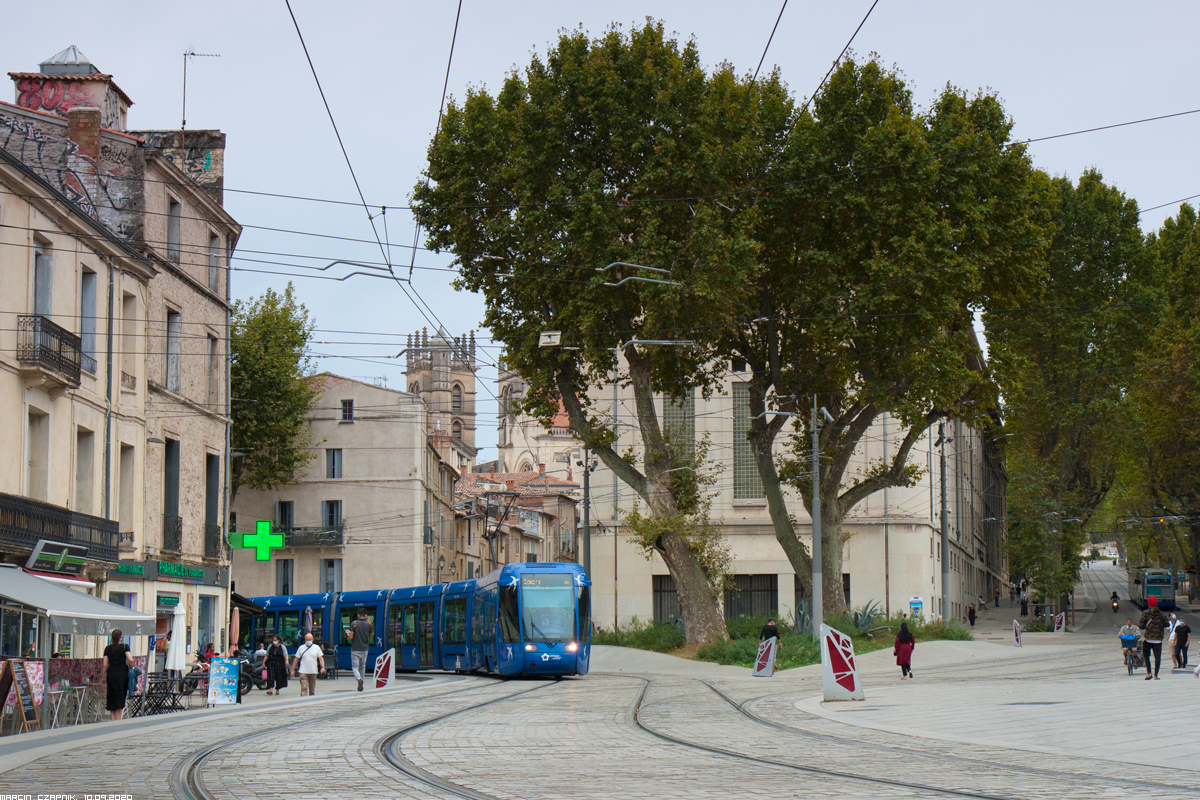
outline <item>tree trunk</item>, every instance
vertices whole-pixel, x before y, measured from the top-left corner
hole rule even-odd
[[[825,613],[846,611],[848,607],[847,599],[843,591],[843,548],[844,544],[843,527],[844,512],[841,511],[836,492],[827,492],[822,498],[821,512],[822,554],[822,587],[823,609]]]
[[[725,641],[728,637],[724,621],[719,611],[711,583],[686,542],[681,537],[669,535],[663,537],[658,551],[666,563],[675,583],[680,610],[684,620],[687,644],[698,645]]]
[[[766,498],[775,536],[796,573],[803,593],[811,599],[812,587],[812,565],[811,554],[797,536],[783,496],[781,484],[770,448],[763,452],[756,441],[753,451]]]

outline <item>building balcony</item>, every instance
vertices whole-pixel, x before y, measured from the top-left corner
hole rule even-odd
[[[163,541],[162,550],[170,552],[179,553],[182,549],[183,527],[182,517],[170,515],[163,515]]]
[[[214,559],[218,559],[225,555],[225,543],[221,526],[217,525],[210,525],[206,524],[204,527],[204,542],[205,550],[204,554],[206,558]]]
[[[118,561],[119,534],[117,521],[95,517],[27,498],[0,493],[0,543],[30,550],[42,539],[88,547],[88,559],[111,562]]]
[[[90,355],[82,352],[80,355],[81,366],[81,370],[93,376],[96,375],[98,368],[98,364],[95,358]]]
[[[18,315],[17,358],[22,364],[41,376],[48,383],[77,386],[80,382],[82,357],[80,337],[70,332],[41,315]]]
[[[344,544],[344,528],[341,524],[336,526],[314,527],[295,527],[283,530],[285,547],[313,547],[340,546]]]
[[[137,377],[126,372],[122,371],[120,376],[121,388],[128,391],[136,391],[137,385]]]

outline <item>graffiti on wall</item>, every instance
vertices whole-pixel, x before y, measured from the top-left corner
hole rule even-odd
[[[14,155],[75,204],[86,214],[105,225],[119,235],[132,238],[141,232],[134,212],[137,175],[129,164],[129,153],[114,157],[121,149],[102,145],[100,163],[82,153],[73,141],[42,128],[34,121],[0,113],[0,147]]]
[[[114,127],[119,123],[117,98],[105,82],[97,81],[76,81],[51,77],[27,77],[17,81],[17,106],[32,110],[46,112],[65,117],[70,109],[80,107],[96,107],[101,109],[102,115],[101,124],[105,127]]]

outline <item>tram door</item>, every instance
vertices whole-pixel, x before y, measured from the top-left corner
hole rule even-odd
[[[402,606],[402,634],[399,647],[402,668],[406,670],[416,670],[420,665],[418,653],[417,618],[417,603],[407,603]]]
[[[435,626],[435,603],[430,601],[418,603],[418,636],[419,640],[418,651],[420,668],[430,668],[436,666],[435,642],[434,638]]]

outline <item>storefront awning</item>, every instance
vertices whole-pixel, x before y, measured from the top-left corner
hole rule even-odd
[[[119,629],[127,636],[147,636],[155,633],[156,620],[154,616],[139,613],[29,574],[18,568],[0,568],[0,597],[38,609],[47,615],[51,632],[63,634],[88,635],[109,635],[113,629]]]
[[[231,605],[253,616],[265,614],[266,609],[262,606],[250,600],[235,592],[231,592],[230,597]]]

